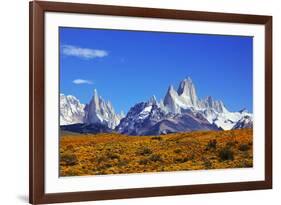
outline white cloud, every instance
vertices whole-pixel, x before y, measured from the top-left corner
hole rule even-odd
[[[82,58],[87,59],[98,58],[102,58],[108,56],[108,52],[104,50],[95,49],[85,48],[78,47],[70,45],[62,45],[62,53],[65,55],[69,56],[73,56]]]
[[[81,79],[76,79],[72,81],[74,84],[93,84],[93,82],[89,80]]]

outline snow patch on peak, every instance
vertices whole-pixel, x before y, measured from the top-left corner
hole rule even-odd
[[[139,113],[139,119],[144,119],[148,117],[152,109],[152,105],[150,105],[146,107]]]

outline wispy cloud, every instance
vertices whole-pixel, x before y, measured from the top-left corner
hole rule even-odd
[[[87,48],[83,48],[71,45],[62,45],[62,47],[61,47],[63,55],[79,57],[80,58],[86,59],[101,58],[108,56],[108,52],[105,50],[93,49]]]
[[[72,81],[74,84],[93,84],[93,82],[89,80],[81,79],[76,79]]]

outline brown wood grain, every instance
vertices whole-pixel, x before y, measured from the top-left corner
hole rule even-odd
[[[29,128],[30,132],[29,149],[29,159],[30,163],[29,168],[29,190],[30,194],[29,197],[30,203],[35,204],[65,202],[83,201],[127,198],[146,197],[174,195],[233,191],[268,189],[272,188],[272,17],[268,16],[222,13],[191,11],[162,9],[110,6],[87,4],[48,2],[35,1],[30,3],[29,7],[30,11],[30,34],[29,38],[30,72],[30,85],[29,107],[30,123]],[[44,187],[44,106],[44,48],[44,13],[48,11],[60,12],[109,15],[155,18],[188,20],[207,21],[236,23],[259,24],[265,26],[265,134],[265,181],[241,182],[213,184],[158,187],[130,189],[79,192],[46,194]]]

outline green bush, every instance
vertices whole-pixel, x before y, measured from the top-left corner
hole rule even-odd
[[[137,150],[136,154],[141,155],[150,155],[152,152],[152,150],[147,147],[141,147]]]
[[[149,157],[150,161],[157,162],[158,161],[162,161],[162,159],[160,155],[158,154],[154,154]]]
[[[96,158],[93,158],[89,160],[93,163],[96,161],[97,163],[101,163],[107,160],[107,158],[103,156],[100,157]]]
[[[215,139],[211,140],[210,140],[206,146],[206,150],[215,150],[217,146],[217,140]]]
[[[180,149],[176,149],[175,148],[174,153],[178,154],[182,152],[182,150]]]
[[[149,160],[147,159],[141,159],[139,162],[140,165],[147,165],[149,162]]]
[[[114,159],[119,159],[120,157],[118,154],[110,152],[109,152],[106,154],[108,158],[113,160]]]
[[[185,157],[181,158],[175,158],[173,161],[176,163],[183,163],[188,161],[190,159],[188,157]]]
[[[250,146],[247,144],[241,144],[238,149],[241,151],[246,151],[250,149]]]
[[[127,166],[128,165],[128,161],[126,160],[122,160],[118,162],[117,166],[120,167]]]
[[[232,150],[228,147],[226,147],[222,149],[219,151],[219,156],[222,161],[229,160],[234,160],[234,154]]]
[[[212,164],[211,161],[207,160],[205,161],[204,162],[204,167],[207,169],[211,169],[212,168]]]

